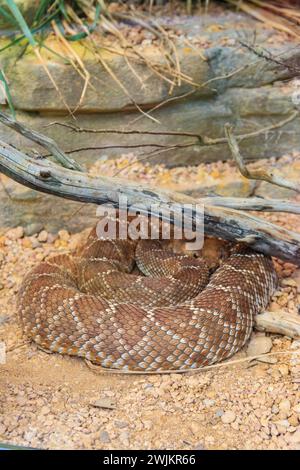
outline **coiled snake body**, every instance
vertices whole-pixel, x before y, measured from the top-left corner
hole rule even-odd
[[[159,241],[143,240],[136,242],[129,240],[99,240],[94,228],[84,246],[73,255],[59,255],[42,263],[27,275],[22,285],[19,296],[19,312],[25,334],[41,347],[53,352],[83,357],[108,368],[144,371],[191,369],[213,364],[231,356],[243,346],[251,334],[255,315],[266,306],[276,286],[276,275],[271,259],[244,246],[237,246],[209,279],[209,270],[204,260],[176,254],[163,248]],[[132,272],[135,262],[140,273]]]

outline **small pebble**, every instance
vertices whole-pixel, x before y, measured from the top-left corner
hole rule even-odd
[[[29,237],[36,234],[39,234],[44,228],[43,224],[39,223],[34,223],[27,225],[24,230],[25,235]]]
[[[24,228],[20,226],[13,229],[11,229],[6,233],[6,237],[10,240],[15,241],[23,237],[24,235]]]
[[[46,230],[42,230],[39,234],[37,238],[38,241],[42,243],[43,243],[47,242],[48,236],[48,232]]]
[[[250,356],[255,356],[263,354],[265,354],[271,351],[273,345],[272,341],[270,337],[262,336],[255,336],[255,337],[251,339],[249,345],[248,343],[247,351],[247,355]]]
[[[236,418],[236,416],[235,412],[228,410],[229,411],[225,411],[223,415],[221,417],[222,422],[225,424],[229,424],[234,422]]]

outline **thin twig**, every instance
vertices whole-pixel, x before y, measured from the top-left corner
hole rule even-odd
[[[240,364],[267,357],[272,356],[295,355],[300,355],[300,351],[286,351],[270,352],[270,353],[251,356],[245,358],[228,361],[193,369],[188,369],[176,370],[176,369],[153,371],[142,371],[126,370],[103,368],[102,366],[94,364],[94,363],[86,359],[85,362],[90,369],[96,372],[101,373],[119,374],[126,375],[152,375],[175,374],[186,374],[191,375],[195,373],[203,372],[214,369],[218,369],[234,365]]]
[[[190,147],[190,146],[199,144],[204,145],[215,145],[225,143],[227,143],[227,137],[215,138],[215,139],[195,133],[190,132],[168,131],[146,131],[135,129],[122,130],[110,129],[99,129],[78,127],[68,123],[54,121],[44,126],[47,127],[56,125],[68,128],[75,132],[80,133],[109,134],[132,135],[143,135],[164,136],[187,137],[195,138],[199,142],[189,142],[186,144],[180,144],[180,148]],[[248,138],[251,138],[282,127],[295,119],[299,115],[299,111],[295,111],[284,119],[276,123],[248,133],[235,135],[236,140],[241,141]],[[158,146],[167,148],[168,146],[148,143],[150,144],[136,145],[129,148],[134,148],[142,146]],[[116,148],[108,146],[106,147],[96,147],[96,149]],[[172,150],[175,145],[171,145]],[[87,150],[91,148],[86,148],[83,150]],[[123,147],[128,148],[127,146]]]
[[[190,132],[164,131],[145,131],[136,129],[128,130],[106,129],[102,129],[86,128],[78,127],[68,123],[56,121],[54,121],[44,126],[45,128],[50,127],[56,125],[68,128],[76,132],[81,133],[110,134],[135,135],[133,134],[142,135],[151,135],[158,136],[156,135],[169,136],[176,136],[180,137],[184,136],[189,137],[193,137],[202,140],[202,137],[198,134]]]
[[[250,171],[247,167],[241,154],[238,146],[237,141],[233,134],[231,125],[228,122],[224,127],[225,133],[231,153],[242,175],[248,179],[259,180],[265,181],[275,185],[300,192],[300,186],[298,183],[288,180],[287,180],[280,176],[276,175],[272,172],[264,169],[252,170]]]

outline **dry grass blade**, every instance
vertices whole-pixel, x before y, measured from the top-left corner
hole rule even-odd
[[[266,8],[269,8],[269,2],[241,2],[238,0],[226,0],[227,2],[248,14],[270,26],[278,30],[289,34],[299,39],[300,37],[300,28],[294,25],[291,20],[292,16],[290,15],[289,19],[284,17],[283,16],[283,12],[273,13]],[[256,6],[250,3],[256,3],[261,6]]]
[[[83,101],[88,86],[90,82],[91,77],[83,62],[75,51],[70,45],[68,41],[66,40],[62,34],[54,21],[53,20],[52,25],[53,29],[56,35],[65,48],[67,52],[69,60],[70,60],[72,65],[82,78],[83,78],[84,82],[83,89],[79,101],[76,106],[72,111],[75,113],[81,105]]]

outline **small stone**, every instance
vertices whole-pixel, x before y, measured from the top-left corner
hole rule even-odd
[[[286,439],[289,443],[295,444],[299,444],[300,442],[300,429],[298,430],[292,434],[288,435]]]
[[[294,340],[291,345],[290,348],[291,349],[295,350],[300,349],[300,340],[296,339],[298,340]]]
[[[291,404],[289,400],[287,399],[283,400],[279,403],[279,409],[280,411],[285,413],[288,414],[290,412],[291,408]]]
[[[38,242],[37,238],[33,237],[31,237],[32,248],[35,249],[40,247],[41,245],[39,241]]]
[[[215,402],[215,400],[209,399],[204,399],[203,402],[204,406],[207,408],[214,406]]]
[[[286,376],[289,375],[289,367],[285,364],[280,364],[278,367],[278,369],[282,376]]]
[[[3,436],[3,438],[5,433],[7,429],[7,427],[5,425],[0,423],[0,436]]]
[[[192,421],[190,424],[191,431],[192,431],[194,435],[198,435],[200,433],[203,428],[202,428],[201,424],[196,421]]]
[[[281,285],[284,286],[293,287],[297,287],[297,282],[293,279],[289,278],[287,279],[282,279],[281,281]]]
[[[291,426],[296,427],[298,426],[299,422],[299,420],[296,414],[292,414],[288,419],[289,422]]]
[[[122,431],[119,436],[121,443],[126,446],[129,446],[130,442],[129,440],[130,436],[130,433],[127,431]]]
[[[280,420],[275,422],[275,423],[280,433],[285,432],[290,425],[289,421],[287,419],[284,419]]]
[[[197,442],[194,448],[194,450],[206,450],[204,443],[200,441],[201,442]]]
[[[48,232],[46,230],[42,230],[39,234],[37,238],[38,241],[42,243],[43,243],[47,242],[48,236]]]
[[[247,355],[250,356],[255,356],[268,353],[272,348],[273,344],[271,339],[270,337],[262,336],[255,336],[250,342],[247,349]]]
[[[279,304],[276,302],[274,301],[270,303],[268,310],[272,312],[276,312],[280,310],[281,308]]]
[[[69,242],[70,236],[70,235],[68,231],[63,229],[58,232],[58,235],[60,239],[67,242],[68,240]]]
[[[224,412],[224,413],[221,417],[222,422],[225,424],[230,424],[234,422],[236,418],[236,415],[233,411],[229,410],[228,410]]]
[[[232,424],[231,422],[231,426],[234,430],[238,431],[239,429],[239,425],[235,420]]]
[[[101,431],[99,437],[100,441],[105,444],[108,443],[110,443],[110,437],[107,431]]]
[[[23,227],[20,226],[10,230],[6,233],[6,237],[10,240],[15,241],[22,238],[24,235],[24,231]]]
[[[116,422],[114,423],[116,427],[120,428],[118,429],[123,429],[127,427],[128,427],[128,423],[124,421],[122,421],[116,420],[118,421],[114,421]]]
[[[53,244],[57,238],[56,235],[52,234],[53,233],[49,233],[48,236],[47,242],[51,244]]]
[[[92,406],[96,408],[111,409],[111,410],[116,408],[116,406],[114,402],[111,398],[104,397],[102,398],[97,400],[89,404]]]
[[[24,230],[25,235],[29,237],[33,235],[38,234],[43,230],[44,226],[40,223],[34,223],[27,225]]]
[[[24,438],[27,442],[31,442],[32,439],[36,436],[37,432],[38,431],[34,428],[32,428],[28,430],[24,433]]]
[[[43,406],[40,411],[40,414],[45,415],[50,413],[50,408],[47,406]]]
[[[25,248],[30,248],[28,249],[32,248],[32,243],[30,239],[28,238],[24,238],[22,241],[22,246]]]
[[[297,405],[293,407],[293,411],[294,411],[298,414],[300,414],[300,404]]]

